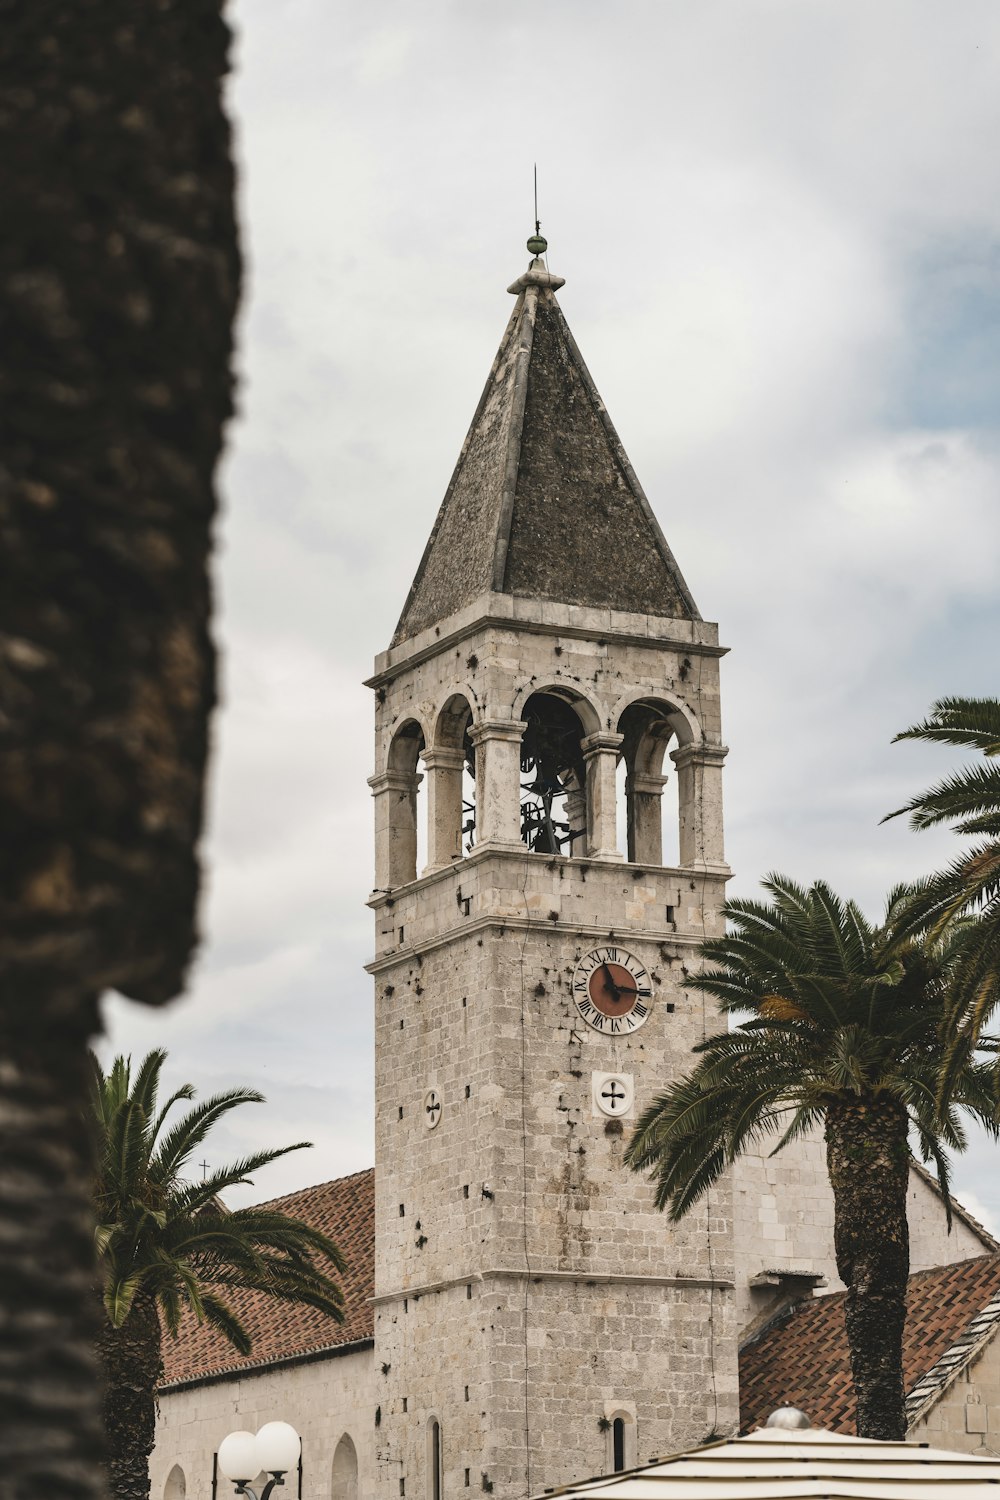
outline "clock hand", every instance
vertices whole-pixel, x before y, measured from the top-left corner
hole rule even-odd
[[[621,991],[614,981],[607,963],[602,964],[602,973],[604,977],[606,987],[611,993],[613,1001],[617,1003],[620,998]]]

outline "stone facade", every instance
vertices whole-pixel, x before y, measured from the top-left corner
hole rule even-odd
[[[787,1145],[776,1157],[770,1157],[765,1146],[745,1153],[733,1167],[733,1188],[736,1298],[737,1321],[742,1335],[775,1314],[779,1306],[809,1291],[810,1281],[820,1291],[835,1292],[844,1289],[836,1270],[833,1251],[834,1208],[821,1133],[811,1133]],[[917,1271],[982,1255],[997,1248],[995,1240],[958,1208],[949,1233],[941,1198],[926,1176],[915,1168],[911,1169],[908,1196],[911,1271]]]
[[[960,1372],[939,1398],[910,1429],[911,1441],[990,1456],[1000,1456],[1000,1337],[994,1336],[986,1345],[981,1354]]]
[[[233,1486],[220,1475],[214,1483],[214,1456],[223,1438],[234,1429],[256,1431],[265,1423],[280,1417],[293,1423],[302,1437],[302,1495],[311,1500],[368,1500],[373,1494],[375,1385],[371,1346],[317,1362],[277,1365],[265,1370],[233,1373],[229,1378],[175,1387],[160,1395],[156,1445],[151,1462],[151,1496],[156,1500],[218,1500],[233,1495]],[[284,1500],[296,1500],[300,1490],[293,1475],[280,1493]],[[350,1458],[352,1449],[356,1459],[352,1483]]]
[[[376,1383],[382,1422],[376,1435],[377,1495],[428,1494],[428,1426],[439,1422],[445,1489],[489,1489],[506,1500],[606,1467],[608,1424],[621,1414],[640,1460],[733,1426],[737,1401],[731,1208],[728,1183],[676,1228],[651,1207],[649,1186],[623,1169],[624,1122],[601,1114],[592,1097],[595,1071],[634,1081],[633,1115],[687,1062],[692,1045],[718,1020],[710,1004],[681,987],[699,940],[717,929],[726,871],[722,856],[717,642],[711,625],[491,596],[385,655],[377,662],[377,842],[376,1071]],[[521,711],[530,694],[555,691],[579,716],[588,766],[586,836],[580,858],[528,851],[518,821]],[[625,863],[616,849],[615,772],[623,711],[638,700],[655,701],[675,725],[682,782],[681,869]],[[573,1003],[573,972],[583,953],[601,944],[617,944],[635,955],[651,975],[655,993],[649,1017],[633,1034],[604,1036],[582,1022]],[[455,773],[446,756],[457,705],[464,705],[476,757],[476,847],[466,858],[454,854],[455,800],[433,782]],[[429,867],[412,879],[413,776],[394,761],[397,745],[417,743],[417,725],[429,780]]]

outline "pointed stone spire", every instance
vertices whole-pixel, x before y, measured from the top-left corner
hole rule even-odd
[[[696,620],[701,618],[554,296],[565,280],[550,273],[542,258],[547,243],[537,234],[527,242],[533,257],[527,270],[507,289],[517,300],[401,616],[392,644],[406,640],[491,591],[558,602]]]

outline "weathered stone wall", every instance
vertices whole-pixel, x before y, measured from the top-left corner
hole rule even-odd
[[[995,1336],[982,1352],[955,1380],[929,1412],[909,1430],[908,1441],[928,1443],[932,1446],[975,1453],[985,1456],[1000,1456],[1000,1340]]]
[[[331,1479],[335,1449],[346,1432],[351,1437],[358,1456],[358,1500],[373,1500],[373,1440],[376,1407],[371,1349],[367,1348],[321,1361],[276,1368],[256,1374],[241,1372],[230,1379],[160,1394],[156,1444],[151,1461],[151,1500],[166,1500],[166,1484],[175,1464],[183,1471],[187,1500],[208,1500],[212,1493],[213,1456],[224,1436],[236,1429],[255,1431],[267,1421],[286,1420],[298,1429],[303,1441],[303,1494],[310,1500],[331,1500]],[[280,1492],[284,1500],[295,1500],[299,1489],[293,1476]],[[219,1475],[218,1500],[233,1493],[231,1484]]]
[[[377,1474],[384,1497],[426,1493],[429,1422],[441,1422],[446,1487],[487,1489],[506,1500],[607,1467],[607,1420],[619,1408],[634,1413],[640,1460],[730,1428],[737,1418],[729,1184],[676,1229],[652,1208],[650,1186],[623,1169],[624,1125],[599,1113],[591,1095],[594,1071],[629,1074],[635,1081],[635,1113],[689,1061],[691,1047],[716,1020],[709,1004],[683,990],[682,977],[704,932],[716,930],[725,876],[719,836],[697,867],[659,869],[619,861],[534,855],[516,843],[516,760],[492,773],[514,734],[492,740],[499,757],[477,779],[480,825],[509,832],[427,877],[376,896],[376,1292]],[[465,696],[484,735],[514,723],[529,692],[554,685],[585,696],[590,731],[615,727],[625,703],[647,694],[676,704],[691,742],[718,741],[718,679],[714,627],[513,601],[493,595],[479,608],[379,659],[376,769],[385,770],[392,735],[409,718],[417,719],[432,745],[439,711],[456,691]],[[651,1016],[635,1034],[606,1037],[582,1024],[572,1004],[572,973],[583,952],[610,939],[633,951],[654,978]],[[721,830],[716,766],[698,785],[694,821]],[[426,1113],[433,1092],[441,1116]]]
[[[780,1296],[779,1287],[751,1288],[753,1278],[766,1271],[815,1273],[827,1279],[822,1293],[844,1290],[836,1271],[833,1249],[834,1202],[826,1169],[825,1144],[819,1131],[788,1144],[776,1157],[767,1156],[767,1142],[758,1151],[745,1154],[733,1167],[733,1188],[737,1315],[741,1332],[758,1320]],[[993,1242],[956,1217],[949,1235],[942,1200],[918,1172],[911,1171],[908,1195],[911,1270],[916,1271],[988,1253]]]

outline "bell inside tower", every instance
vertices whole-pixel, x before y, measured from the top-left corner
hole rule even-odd
[[[586,774],[582,744],[584,729],[578,716],[568,702],[551,692],[538,692],[529,697],[523,710],[525,728],[521,744],[520,830],[522,839],[532,851],[549,854],[582,854],[586,830]]]

